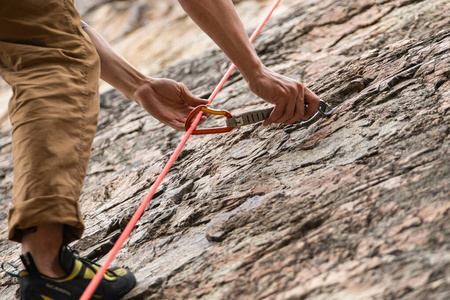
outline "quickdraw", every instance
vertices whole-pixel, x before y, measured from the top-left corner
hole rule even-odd
[[[273,110],[273,107],[270,108],[257,110],[244,113],[234,116],[226,110],[217,110],[205,105],[201,105],[195,108],[188,116],[185,122],[185,127],[186,131],[189,129],[195,117],[200,111],[215,115],[222,115],[226,117],[226,127],[204,128],[198,129],[196,128],[192,133],[193,135],[212,134],[229,132],[236,128],[240,128],[242,126],[257,123],[266,120]],[[306,127],[314,123],[321,118],[331,116],[332,114],[337,108],[332,106],[323,100],[320,100],[318,108],[315,114],[307,120],[300,122],[299,127]]]
[[[183,148],[190,136],[190,132],[188,131],[172,154],[161,172],[154,182],[148,193],[139,206],[126,226],[110,251],[103,264],[99,269],[80,298],[80,300],[89,300],[92,296],[100,283],[110,264],[130,234],[140,218],[143,214],[147,206],[178,156],[181,152]],[[253,42],[256,37],[262,29],[264,25],[270,17],[275,9],[277,7],[281,0],[275,0],[263,20],[254,31],[249,40]],[[208,104],[211,104],[215,97],[223,86],[235,68],[235,64],[232,64],[227,71],[209,98]],[[194,120],[193,127],[197,125],[200,120],[201,116],[199,116]]]

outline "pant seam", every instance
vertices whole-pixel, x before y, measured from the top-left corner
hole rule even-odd
[[[83,50],[83,61],[82,65],[85,67],[78,67],[83,74],[84,94],[84,100],[82,108],[82,116],[80,132],[78,147],[77,151],[78,153],[77,176],[80,183],[81,184],[80,188],[81,190],[84,179],[82,175],[83,171],[83,149],[86,143],[86,137],[87,109],[89,99],[88,98],[89,93],[87,76],[88,76],[87,68],[90,68],[85,62],[87,58],[87,52],[86,47],[81,36],[77,31],[77,27],[72,21],[72,19],[69,13],[69,9],[67,5],[67,0],[64,0],[65,15],[74,35],[77,37]],[[77,219],[81,219],[77,208]]]

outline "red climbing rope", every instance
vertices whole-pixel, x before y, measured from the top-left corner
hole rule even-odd
[[[192,123],[189,129],[173,153],[156,180],[151,187],[147,195],[137,209],[113,247],[102,266],[99,269],[79,300],[87,300],[91,298],[109,266],[127,238],[130,235],[136,224],[144,212],[146,207],[154,195],[157,189],[167,174],[189,138],[200,121],[203,112],[199,112],[199,113]],[[249,40],[253,42],[275,9],[282,0],[275,0],[269,11],[263,20],[254,31]],[[235,64],[232,64],[227,71],[209,98],[207,103],[211,104],[214,99],[225,83],[235,68]]]

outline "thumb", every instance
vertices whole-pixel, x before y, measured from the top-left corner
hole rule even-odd
[[[195,107],[199,105],[205,105],[209,102],[207,100],[199,98],[192,94],[184,84],[182,84],[181,87],[181,92],[182,90],[181,96],[182,100],[187,104],[193,107]]]

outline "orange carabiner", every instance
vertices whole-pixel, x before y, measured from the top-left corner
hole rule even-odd
[[[215,115],[222,115],[226,117],[227,118],[232,118],[232,117],[231,113],[225,110],[219,110],[213,109],[205,105],[200,105],[190,112],[190,113],[186,119],[185,124],[185,130],[188,131],[191,125],[193,120],[197,114],[201,111]],[[208,134],[223,133],[228,132],[234,129],[236,127],[217,127],[215,128],[195,129],[192,134],[195,135]]]

